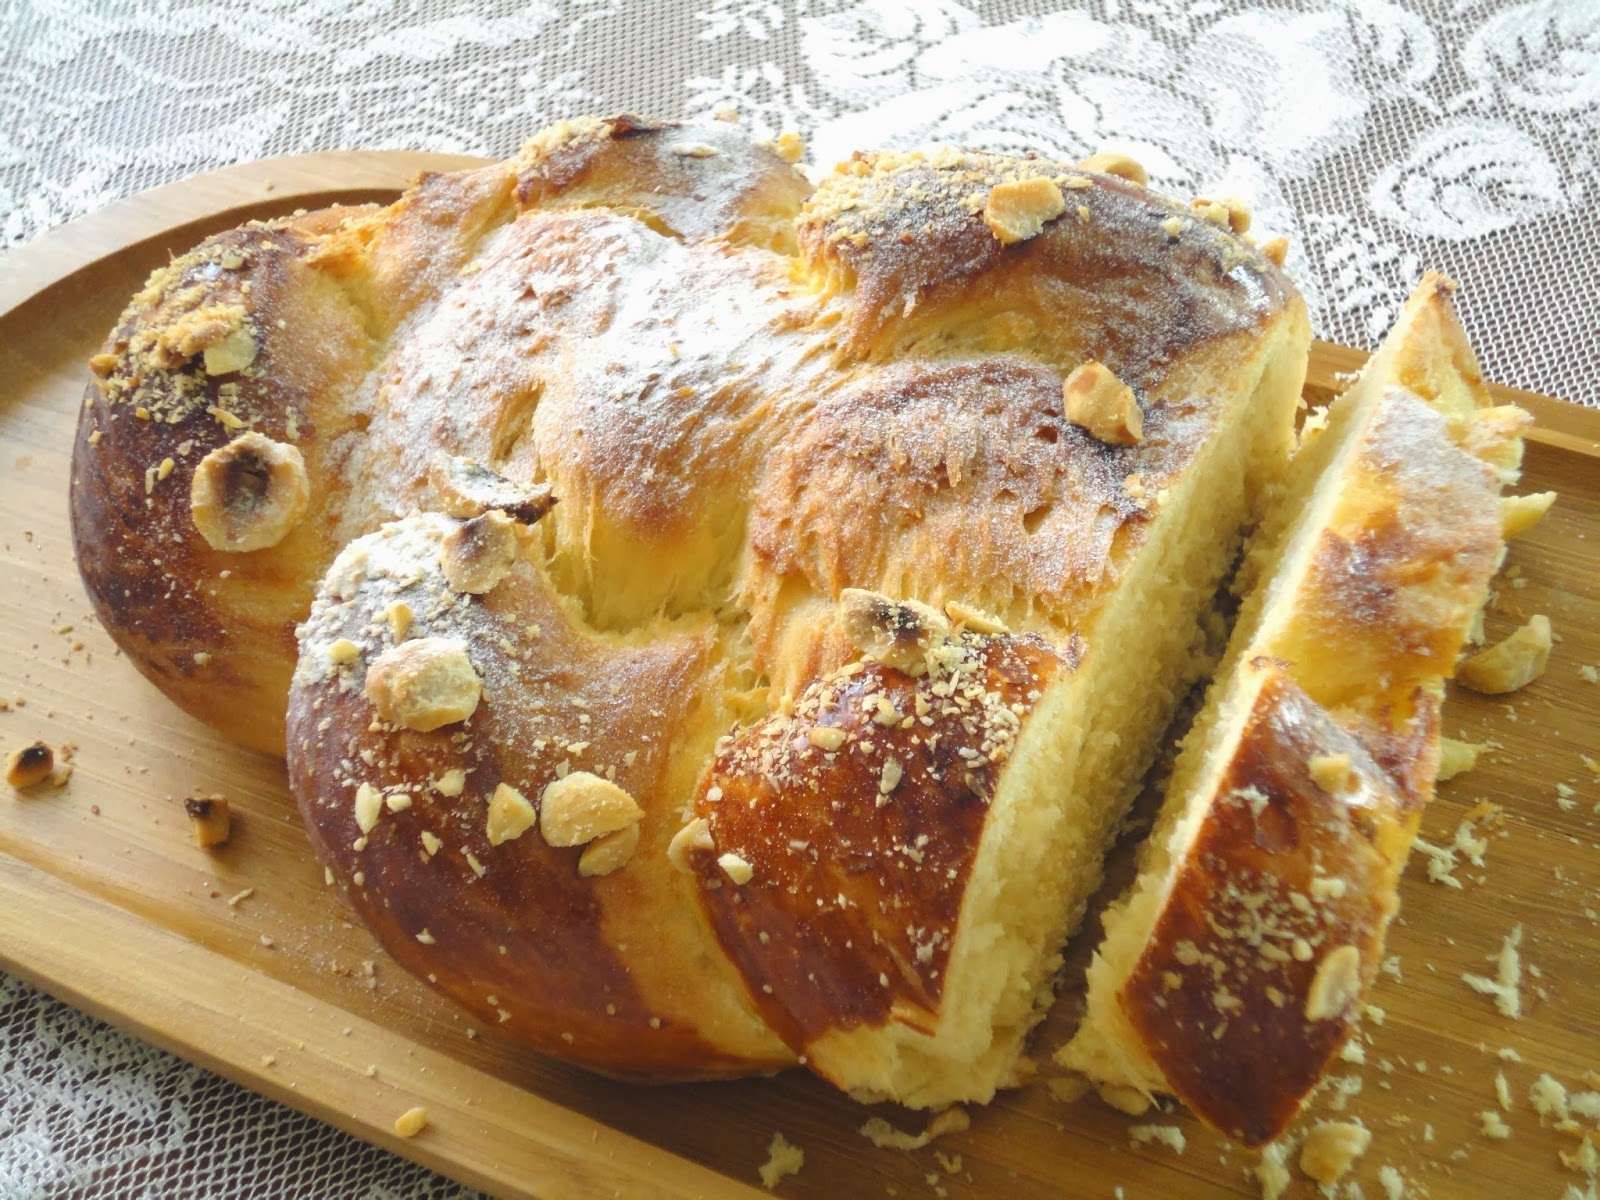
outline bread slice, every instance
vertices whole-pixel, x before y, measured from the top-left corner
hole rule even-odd
[[[1450,303],[1451,284],[1434,275],[1423,281],[1359,381],[1330,407],[1325,428],[1309,433],[1289,472],[1287,491],[1253,543],[1242,575],[1251,587],[1205,707],[1187,736],[1135,885],[1105,913],[1105,936],[1090,966],[1087,1016],[1057,1061],[1092,1078],[1124,1108],[1139,1095],[1174,1094],[1228,1136],[1252,1145],[1270,1141],[1288,1124],[1357,1020],[1397,904],[1398,880],[1434,780],[1442,690],[1503,555],[1499,492],[1516,475],[1526,414],[1492,404]]]

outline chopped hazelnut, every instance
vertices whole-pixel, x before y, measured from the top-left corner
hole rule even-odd
[[[397,1135],[404,1138],[411,1138],[420,1133],[428,1124],[428,1115],[426,1109],[419,1107],[414,1107],[397,1117],[394,1123],[394,1130]]]
[[[643,816],[643,811],[631,795],[614,783],[587,771],[573,771],[548,785],[541,796],[539,820],[541,835],[550,846],[569,847],[588,843],[599,837],[636,825]]]
[[[578,865],[579,874],[587,878],[607,875],[617,870],[627,863],[634,853],[640,839],[640,827],[638,822],[619,830],[600,836],[589,843],[581,854]]]
[[[1288,248],[1288,242],[1286,238],[1279,236],[1268,239],[1259,247],[1261,255],[1270,262],[1277,266],[1283,266],[1286,259]]]
[[[1337,1017],[1359,996],[1361,985],[1361,963],[1360,952],[1355,946],[1346,944],[1333,948],[1320,961],[1307,993],[1304,1010],[1307,1020],[1316,1021]]]
[[[358,787],[354,798],[353,809],[356,822],[362,834],[370,833],[377,826],[383,807],[383,793],[369,782],[362,782]]]
[[[731,881],[737,885],[747,884],[753,877],[753,869],[750,863],[741,856],[731,851],[718,856],[718,865]]]
[[[441,795],[448,798],[453,798],[462,794],[466,780],[466,772],[461,768],[449,768],[439,778],[433,781],[433,787]]]
[[[1346,1173],[1354,1162],[1365,1153],[1372,1139],[1371,1132],[1364,1127],[1350,1122],[1321,1122],[1309,1131],[1302,1146],[1299,1164],[1306,1175],[1321,1184],[1333,1184]]]
[[[483,687],[462,640],[429,637],[403,642],[384,651],[372,661],[365,676],[364,693],[381,720],[425,732],[468,719],[476,709]]]
[[[1000,634],[1009,632],[1008,627],[1001,619],[979,608],[957,601],[949,601],[944,606],[945,612],[951,621],[973,632],[983,634]]]
[[[1058,185],[1048,178],[1036,178],[1008,181],[998,184],[990,191],[983,210],[983,219],[996,238],[1004,245],[1033,238],[1042,230],[1045,224],[1065,211],[1066,203]]]
[[[715,848],[709,824],[705,818],[695,818],[680,829],[669,842],[667,849],[668,860],[679,871],[689,873],[693,869],[688,857],[690,850],[710,850]]]
[[[1251,226],[1251,214],[1244,202],[1234,197],[1198,198],[1191,201],[1191,206],[1203,220],[1238,234],[1244,234]]]
[[[489,802],[487,814],[487,836],[491,845],[497,846],[519,837],[536,823],[538,815],[532,804],[520,790],[502,781],[497,786]]]
[[[231,835],[231,814],[228,801],[220,795],[190,797],[184,800],[185,811],[189,818],[196,845],[203,849],[211,849],[227,843]]]
[[[1499,643],[1472,656],[1459,666],[1457,677],[1462,684],[1475,691],[1487,694],[1502,694],[1516,691],[1537,679],[1544,673],[1552,645],[1552,631],[1548,617],[1536,614],[1524,625]]]
[[[842,590],[839,599],[839,610],[843,635],[848,642],[868,657],[910,674],[917,675],[925,672],[927,653],[939,642],[949,637],[951,627],[945,616],[929,606],[912,600],[896,601],[879,593],[851,588]]]
[[[42,741],[37,742],[14,751],[8,756],[6,778],[11,787],[20,790],[36,786],[50,779],[54,768],[54,753],[50,746]]]
[[[841,748],[846,739],[845,731],[836,727],[824,726],[815,726],[807,731],[807,740],[814,746],[827,752],[833,752]]]
[[[1539,493],[1501,497],[1502,536],[1507,540],[1521,535],[1540,521],[1558,496],[1553,490]]]
[[[1112,153],[1098,153],[1080,161],[1077,165],[1084,170],[1119,177],[1140,186],[1148,186],[1148,174],[1141,164],[1127,155]]]
[[[518,523],[500,510],[492,510],[464,522],[445,536],[441,544],[440,563],[449,586],[457,593],[480,595],[491,591],[511,570],[516,563],[520,544]]]
[[[1339,795],[1352,791],[1358,782],[1348,754],[1341,753],[1329,755],[1313,755],[1308,762],[1308,774],[1319,789],[1331,795]]]
[[[548,485],[520,485],[471,459],[452,457],[431,465],[429,480],[439,494],[444,511],[451,516],[465,520],[496,510],[523,524],[532,524],[541,518],[556,502]]]
[[[1132,445],[1142,441],[1142,415],[1131,388],[1100,362],[1091,360],[1074,369],[1063,384],[1065,415],[1070,422],[1083,428],[1099,441],[1119,445]]]
[[[216,551],[249,552],[275,546],[299,523],[310,503],[310,487],[302,455],[296,447],[274,441],[252,430],[204,456],[192,476],[190,494],[192,520],[205,541]]]

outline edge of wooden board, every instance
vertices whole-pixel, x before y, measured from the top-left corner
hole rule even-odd
[[[251,1089],[461,1182],[501,1196],[555,1196],[594,1200],[616,1196],[752,1200],[762,1192],[483,1072],[474,1071],[471,1096],[434,1082],[470,1068],[421,1044],[409,1043],[406,1055],[395,1055],[393,1032],[70,886],[44,870],[0,854],[0,966],[67,1004]],[[104,964],[131,958],[149,960],[172,985],[158,994],[138,987]],[[292,1006],[306,1026],[349,1029],[348,1037],[295,1040],[277,1018]],[[395,1117],[419,1104],[429,1112],[429,1126],[416,1138],[401,1138],[392,1129]],[[368,1064],[381,1064],[376,1076],[367,1075]]]

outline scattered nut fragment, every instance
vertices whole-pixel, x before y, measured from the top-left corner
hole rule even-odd
[[[429,472],[430,481],[441,498],[443,510],[450,516],[465,520],[498,509],[519,523],[533,524],[557,503],[548,485],[521,485],[471,459],[453,456],[431,465]]]
[[[274,441],[253,430],[208,453],[199,463],[191,479],[190,497],[192,521],[206,542],[216,551],[244,553],[275,546],[299,523],[310,503],[310,488],[303,458],[297,447]]]
[[[221,794],[186,798],[184,802],[185,811],[189,818],[196,845],[203,849],[210,849],[226,844],[231,837],[231,813],[228,801]]]
[[[1190,202],[1195,213],[1207,222],[1238,234],[1246,233],[1251,223],[1251,215],[1247,206],[1240,200],[1234,197],[1196,198]]]
[[[753,876],[753,869],[751,864],[741,856],[732,852],[726,852],[718,857],[718,865],[731,881],[737,885],[743,885],[749,882]]]
[[[1552,645],[1552,632],[1549,620],[1543,615],[1535,615],[1524,625],[1499,643],[1472,656],[1459,665],[1457,679],[1471,690],[1487,694],[1502,694],[1516,691],[1537,679],[1544,673]]]
[[[1070,422],[1083,428],[1101,442],[1118,445],[1133,445],[1142,441],[1142,414],[1131,388],[1100,362],[1091,360],[1074,369],[1063,383],[1064,413]]]
[[[153,364],[162,370],[174,370],[198,354],[204,353],[207,373],[214,375],[228,372],[217,368],[242,369],[255,359],[255,341],[246,328],[247,313],[242,304],[210,304],[201,305],[179,314],[157,333],[150,355]]]
[[[213,376],[239,372],[250,366],[256,359],[258,352],[256,340],[249,330],[241,327],[228,334],[218,341],[205,347],[203,354],[204,367],[207,374]]]
[[[1358,781],[1348,754],[1341,753],[1330,755],[1313,755],[1308,762],[1308,774],[1319,789],[1331,795],[1340,795],[1353,790]]]
[[[539,820],[541,835],[550,846],[567,847],[585,844],[638,823],[644,812],[628,792],[612,782],[586,771],[574,771],[548,785],[541,796]]]
[[[640,839],[640,827],[637,822],[615,832],[598,837],[588,844],[580,856],[578,865],[579,875],[586,877],[605,876],[619,869],[630,860],[636,849]]]
[[[833,752],[839,750],[843,745],[846,739],[845,731],[837,727],[823,726],[815,726],[807,731],[807,739],[810,744],[826,752]]]
[[[668,860],[679,872],[690,873],[693,868],[688,856],[691,850],[710,850],[715,848],[709,824],[705,818],[695,818],[680,829],[669,842],[667,849]]]
[[[414,1137],[428,1125],[428,1114],[425,1108],[419,1107],[414,1107],[397,1117],[394,1123],[394,1129],[396,1134],[401,1137],[408,1138]]]
[[[1318,966],[1307,993],[1304,1010],[1307,1020],[1317,1021],[1338,1017],[1359,994],[1361,986],[1361,959],[1359,950],[1353,945],[1346,944],[1335,947],[1324,956]]]
[[[1269,239],[1260,245],[1259,250],[1263,257],[1275,265],[1280,267],[1284,265],[1289,245],[1287,239],[1281,236],[1277,236]]]
[[[1141,164],[1127,155],[1115,153],[1098,153],[1080,161],[1077,165],[1080,169],[1119,177],[1142,187],[1148,185],[1148,174]]]
[[[491,845],[497,846],[519,837],[536,823],[538,815],[532,804],[520,790],[502,781],[497,786],[489,802],[487,813],[487,836]]]
[[[50,780],[54,768],[55,758],[52,748],[41,740],[11,752],[7,760],[6,780],[17,791],[33,787]]]
[[[973,632],[983,634],[1001,634],[1009,632],[1008,628],[1002,620],[984,610],[956,601],[950,601],[945,604],[945,612],[951,621]]]
[[[1066,203],[1058,185],[1050,179],[1036,178],[1000,182],[989,193],[982,215],[987,226],[1000,242],[1007,245],[1032,238],[1040,232],[1045,224],[1065,211]]]
[[[1479,756],[1485,746],[1446,737],[1440,740],[1440,758],[1436,781],[1444,782],[1458,775],[1474,769]]]
[[[792,131],[784,131],[770,145],[770,149],[779,159],[791,165],[798,163],[804,154],[804,143],[799,134]]]
[[[404,642],[412,626],[414,615],[410,605],[402,601],[395,601],[386,608],[383,615],[390,629],[394,643]]]
[[[383,793],[369,782],[362,782],[358,787],[354,798],[353,807],[354,815],[359,829],[362,834],[370,833],[376,826],[381,815],[383,807]]]
[[[1364,1127],[1350,1122],[1321,1122],[1307,1133],[1298,1161],[1302,1171],[1318,1183],[1332,1184],[1344,1175],[1355,1161],[1365,1153],[1372,1139],[1371,1132]]]
[[[361,649],[359,645],[347,638],[339,638],[330,645],[328,651],[330,660],[336,664],[343,665],[354,661],[360,657]]]
[[[442,797],[453,798],[459,796],[465,788],[466,774],[463,768],[449,768],[439,778],[433,781],[433,787]]]
[[[480,595],[489,592],[511,571],[517,560],[519,545],[519,524],[497,508],[466,521],[444,537],[441,545],[440,563],[450,588],[457,593]]]
[[[372,661],[365,676],[364,694],[382,721],[425,732],[468,719],[475,711],[483,688],[462,640],[431,637],[402,642],[385,650]]]
[[[1539,522],[1557,498],[1557,492],[1547,491],[1533,494],[1504,496],[1500,500],[1503,537],[1508,540],[1522,534]]]
[[[846,588],[839,595],[839,611],[843,635],[848,642],[868,657],[912,675],[923,675],[927,670],[926,657],[929,649],[950,636],[950,626],[945,616],[929,606],[912,600],[897,601],[881,594],[860,589]]]

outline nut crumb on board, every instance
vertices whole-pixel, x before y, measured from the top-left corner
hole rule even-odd
[[[783,1178],[799,1173],[804,1163],[804,1151],[786,1140],[781,1132],[775,1132],[769,1145],[767,1161],[758,1169],[763,1186],[769,1190],[774,1189]]]
[[[50,780],[55,767],[55,755],[51,747],[43,741],[36,741],[30,745],[12,751],[7,758],[6,775],[7,783],[16,790],[23,790],[37,786]]]
[[[203,849],[212,849],[226,844],[231,836],[231,814],[228,801],[221,795],[192,796],[184,800],[184,809],[189,818],[196,845]]]
[[[880,1149],[893,1149],[909,1151],[923,1148],[938,1138],[950,1133],[966,1131],[970,1126],[970,1118],[966,1110],[958,1106],[952,1106],[935,1114],[920,1134],[911,1134],[896,1128],[882,1117],[870,1117],[857,1131]]]
[[[415,1136],[423,1130],[428,1124],[428,1114],[425,1108],[418,1106],[407,1110],[394,1120],[394,1130],[397,1135],[404,1138],[410,1138]]]
[[[1319,1183],[1332,1184],[1342,1177],[1359,1157],[1365,1153],[1372,1140],[1372,1133],[1363,1126],[1351,1122],[1338,1121],[1320,1123],[1307,1132],[1298,1161],[1303,1172]]]
[[[1465,660],[1459,667],[1457,677],[1461,683],[1477,692],[1496,695],[1514,692],[1543,676],[1553,642],[1551,626],[1547,617],[1538,613],[1505,639]]]
[[[1521,998],[1519,989],[1522,971],[1519,949],[1524,928],[1518,923],[1504,939],[1499,953],[1494,960],[1497,968],[1496,978],[1492,979],[1473,973],[1464,973],[1461,978],[1475,991],[1493,997],[1496,1009],[1504,1016],[1514,1019],[1521,1017]]]

